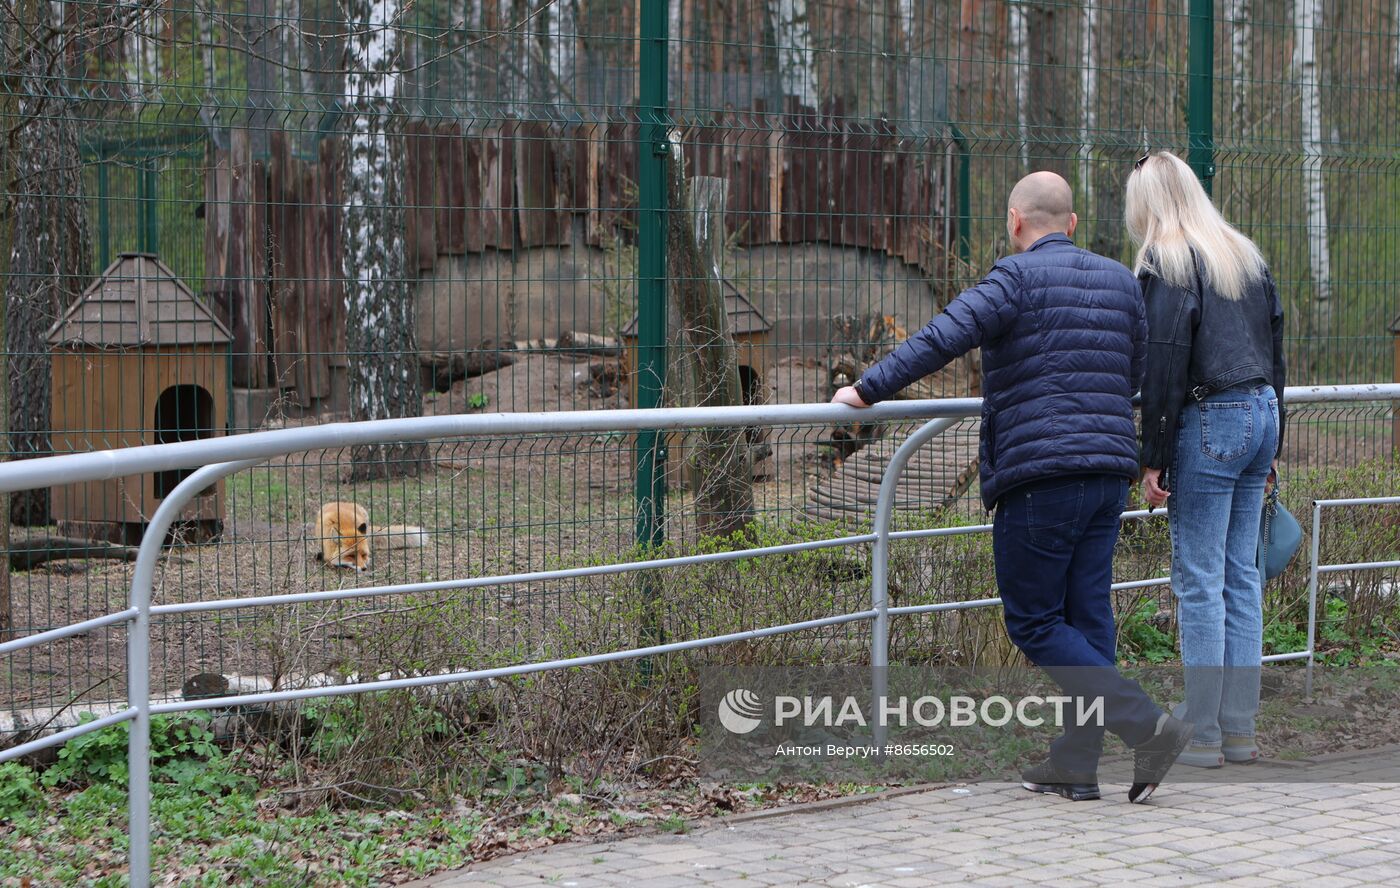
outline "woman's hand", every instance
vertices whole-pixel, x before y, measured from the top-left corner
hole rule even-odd
[[[1142,479],[1144,495],[1149,505],[1153,508],[1163,506],[1171,494],[1160,486],[1161,469],[1153,468],[1148,468],[1144,470]]]
[[[1268,496],[1277,482],[1277,477],[1278,459],[1273,459],[1270,472],[1266,479],[1265,490],[1265,495]]]

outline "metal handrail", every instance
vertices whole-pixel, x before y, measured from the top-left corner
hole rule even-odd
[[[127,610],[0,644],[0,656],[88,629],[128,621],[128,709],[0,752],[1,763],[108,726],[129,720],[130,885],[150,883],[150,717],[155,714],[456,683],[632,659],[865,620],[872,621],[872,694],[881,695],[887,681],[889,616],[1000,605],[1000,598],[892,608],[888,604],[888,554],[890,540],[986,531],[989,525],[892,532],[893,496],[903,469],[913,452],[960,419],[980,415],[981,399],[887,402],[864,410],[829,404],[444,416],[329,424],[211,439],[50,457],[0,464],[0,493],[200,466],[170,492],[154,514],[138,551]],[[157,606],[150,603],[154,571],[167,532],[184,506],[202,490],[231,473],[295,452],[371,444],[471,436],[571,435],[603,432],[864,422],[930,419],[897,449],[882,478],[872,533],[730,552],[469,579]],[[866,610],[717,636],[559,660],[464,672],[152,704],[149,686],[149,618],[158,615],[528,582],[747,558],[873,541],[871,607]],[[1286,403],[1400,400],[1400,384],[1288,388]],[[1382,499],[1315,502],[1307,651],[1264,659],[1308,658],[1309,691],[1314,655],[1318,537],[1322,505],[1371,504]],[[1164,584],[1168,577],[1114,585],[1122,589]]]
[[[1273,658],[1266,657],[1264,661],[1287,659],[1307,659],[1305,692],[1312,695],[1316,654],[1317,599],[1318,579],[1321,574],[1348,571],[1400,568],[1400,559],[1375,562],[1320,564],[1321,526],[1321,516],[1323,508],[1331,508],[1367,505],[1400,505],[1400,495],[1383,497],[1324,499],[1313,501],[1312,528],[1308,593],[1308,621],[1306,651],[1301,654],[1279,655]]]

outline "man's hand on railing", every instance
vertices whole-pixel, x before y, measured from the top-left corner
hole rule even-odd
[[[831,403],[838,404],[843,404],[854,407],[863,408],[870,406],[863,400],[854,387],[849,385],[838,389],[832,398]]]

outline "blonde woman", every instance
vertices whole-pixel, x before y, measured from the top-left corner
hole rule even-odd
[[[1172,587],[1178,599],[1180,641],[1186,680],[1185,711],[1173,713],[1195,725],[1195,734],[1178,762],[1203,767],[1254,761],[1259,752],[1254,740],[1262,649],[1261,577],[1256,562],[1260,518],[1267,485],[1273,482],[1283,433],[1282,393],[1285,385],[1281,304],[1273,281],[1257,246],[1223,219],[1185,162],[1164,151],[1139,160],[1128,181],[1125,202],[1127,228],[1138,249],[1135,267],[1147,307],[1149,338],[1146,376],[1142,388],[1142,458],[1144,494],[1151,506],[1167,505],[1172,545]]]

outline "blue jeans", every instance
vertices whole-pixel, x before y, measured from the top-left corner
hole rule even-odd
[[[1151,738],[1162,712],[1136,683],[1123,677],[1116,669],[1116,633],[1111,601],[1112,560],[1129,483],[1125,477],[1108,475],[1061,476],[1019,486],[999,498],[994,519],[994,550],[996,574],[1009,636],[1034,664],[1044,669],[1071,697],[1103,698],[1103,725],[1067,726],[1064,734],[1051,745],[1051,760],[1061,769],[1091,778],[1097,769],[1105,726],[1133,747]]]
[[[1196,724],[1194,743],[1212,745],[1222,742],[1222,735],[1253,737],[1259,696],[1262,643],[1262,591],[1256,559],[1264,490],[1278,443],[1278,399],[1269,385],[1252,385],[1215,393],[1200,402],[1190,402],[1181,413],[1175,461],[1169,476],[1171,495],[1167,502],[1172,546],[1172,587],[1178,599],[1179,633],[1186,683],[1186,720]]]

